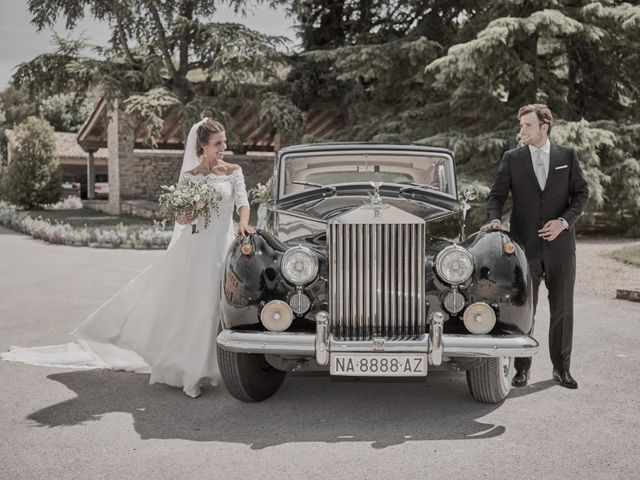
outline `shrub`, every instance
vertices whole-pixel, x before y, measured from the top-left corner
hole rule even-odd
[[[16,129],[16,141],[15,154],[2,176],[2,186],[0,190],[4,199],[13,204],[26,208],[31,208],[45,204],[55,203],[60,199],[62,178],[56,153],[54,130],[46,121],[30,116],[26,121],[20,124]]]

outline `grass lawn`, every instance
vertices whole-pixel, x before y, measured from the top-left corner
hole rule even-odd
[[[67,223],[74,227],[84,227],[85,225],[89,228],[111,228],[121,223],[133,229],[147,228],[153,226],[153,220],[126,215],[110,215],[105,213],[84,207],[81,209],[59,210],[32,210],[28,211],[28,215],[34,219],[40,217],[51,222],[59,222]]]
[[[69,224],[73,227],[81,228],[85,226],[90,229],[97,228],[112,228],[121,223],[129,227],[130,230],[135,230],[147,228],[153,226],[153,220],[127,215],[110,215],[105,213],[84,207],[81,209],[57,210],[31,210],[22,213],[29,215],[33,219],[40,217],[53,223],[58,221]],[[257,207],[252,205],[250,217],[250,224],[255,225],[257,218]],[[166,228],[173,229],[173,222],[167,221]],[[234,218],[234,222],[237,222],[237,218]]]
[[[609,254],[611,257],[622,262],[640,267],[640,245],[631,245],[633,246],[624,247],[620,249],[614,251]]]

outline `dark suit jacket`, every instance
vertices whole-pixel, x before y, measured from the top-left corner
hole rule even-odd
[[[508,151],[504,154],[488,199],[487,212],[489,220],[501,219],[504,204],[510,191],[514,202],[510,220],[510,230],[514,237],[524,248],[525,252],[529,258],[541,258],[544,244],[555,254],[561,255],[575,251],[575,222],[586,206],[589,194],[588,187],[579,163],[576,151],[570,148],[551,143],[549,172],[544,190],[540,189],[533,167],[529,147],[525,146]],[[539,237],[538,231],[547,221],[563,217],[569,223],[569,230],[561,232],[555,240],[548,242]]]

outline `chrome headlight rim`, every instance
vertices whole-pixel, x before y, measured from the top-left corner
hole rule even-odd
[[[436,256],[434,264],[436,273],[440,279],[453,286],[461,285],[468,281],[471,277],[475,268],[475,263],[473,255],[466,249],[458,245],[449,245],[441,250]],[[449,254],[461,254],[469,260],[470,267],[465,275],[463,279],[457,279],[447,278],[447,275],[443,271],[443,263]]]
[[[318,276],[319,266],[318,260],[314,252],[309,248],[298,245],[299,246],[292,247],[286,250],[281,259],[280,270],[285,279],[292,284],[300,286],[309,284]],[[290,275],[287,267],[292,257],[297,254],[301,254],[304,255],[311,266],[311,270],[307,276],[301,278],[299,277],[295,278]]]

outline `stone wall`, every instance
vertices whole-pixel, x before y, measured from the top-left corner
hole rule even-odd
[[[134,150],[133,157],[129,161],[120,163],[120,194],[121,200],[149,200],[156,201],[161,192],[161,185],[169,185],[177,181],[182,160],[182,152],[172,151],[145,151]],[[264,184],[272,174],[274,162],[274,156],[233,155],[225,157],[225,161],[238,164],[242,167],[247,189],[252,188],[259,182]]]
[[[117,210],[113,208],[112,202],[106,201],[83,201],[86,207],[112,214],[126,214],[153,219],[168,219],[167,215],[159,210],[158,197],[161,192],[160,185],[169,185],[177,181],[182,160],[182,153],[175,151],[142,151],[134,150],[128,162],[119,164],[120,178],[119,186],[120,200]],[[254,187],[258,182],[264,184],[273,173],[274,156],[230,155],[224,159],[230,163],[237,163],[242,167],[247,189]],[[256,217],[256,208],[252,205],[251,214],[251,222],[255,225]]]
[[[157,201],[158,197],[162,192],[161,185],[170,185],[177,181],[182,160],[182,153],[177,151],[160,151],[134,150],[133,157],[130,161],[120,163],[120,190],[121,200],[150,200]]]

